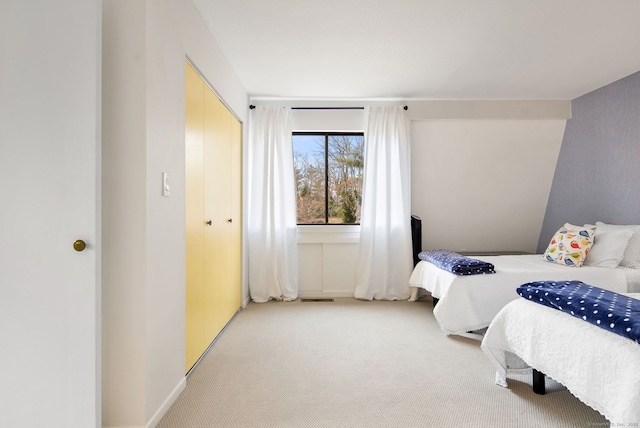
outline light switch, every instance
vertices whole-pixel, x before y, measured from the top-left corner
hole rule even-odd
[[[162,195],[166,197],[170,197],[170,175],[167,173],[162,172]]]

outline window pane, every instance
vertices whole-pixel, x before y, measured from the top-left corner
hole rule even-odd
[[[364,134],[345,134],[341,135],[326,133],[301,134],[293,134],[293,147],[297,205],[297,224],[359,224],[360,219],[364,155]]]
[[[325,135],[293,135],[293,150],[297,203],[297,224],[325,224]]]
[[[358,224],[360,220],[360,215],[364,159],[363,152],[365,138],[361,135],[328,135],[328,200],[329,223],[344,224]]]

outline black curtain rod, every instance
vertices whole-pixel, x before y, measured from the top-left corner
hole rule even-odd
[[[293,107],[290,109],[295,110],[361,110],[365,108],[363,107]]]
[[[345,110],[364,109],[364,107],[292,107],[293,110]],[[251,109],[255,109],[255,105],[250,105],[249,108]],[[408,106],[404,105],[404,110],[408,110]]]

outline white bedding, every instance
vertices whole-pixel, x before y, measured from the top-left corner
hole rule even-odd
[[[640,269],[637,269],[619,266],[617,269],[622,270],[625,274],[627,281],[627,291],[630,293],[640,293]]]
[[[507,375],[512,372],[519,373],[529,367],[535,368],[563,385],[580,400],[602,414],[615,426],[638,426],[640,419],[640,345],[631,340],[588,323],[557,310],[520,298],[505,306],[494,319],[484,336],[481,348],[497,366],[496,383],[506,387]],[[639,299],[640,294],[624,293]]]
[[[617,269],[583,266],[579,268],[563,266],[543,260],[541,254],[528,255],[479,256],[475,258],[494,264],[496,274],[460,276],[439,268],[429,262],[421,261],[417,264],[408,282],[412,288],[411,301],[417,300],[418,288],[425,289],[439,300],[434,310],[434,315],[444,333],[449,334],[462,334],[487,327],[495,316],[507,303],[518,298],[515,290],[521,284],[533,281],[550,280],[580,280],[591,285],[621,293],[627,292],[627,278],[623,269]]]

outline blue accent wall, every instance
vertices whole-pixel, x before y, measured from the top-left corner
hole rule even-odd
[[[578,225],[599,221],[615,224],[640,224],[640,71],[572,101],[572,118],[568,121],[559,155],[537,249],[538,253],[544,252],[553,234],[566,222]]]

